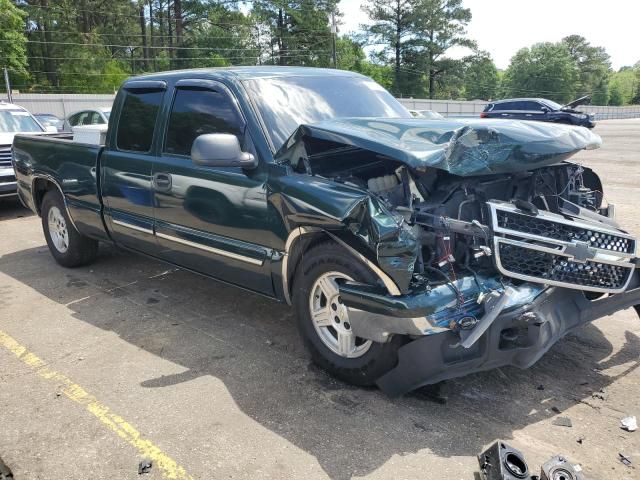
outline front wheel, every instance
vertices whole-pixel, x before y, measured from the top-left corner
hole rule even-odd
[[[62,195],[56,190],[50,190],[44,195],[41,211],[43,229],[49,249],[56,262],[63,266],[71,268],[87,264],[93,261],[97,255],[98,249],[98,242],[82,235],[76,229],[67,214]]]
[[[305,344],[313,360],[316,364],[341,380],[360,386],[373,385],[377,379],[397,364],[397,352],[403,338],[396,336],[386,343],[379,343],[356,336],[353,332],[349,319],[349,312],[339,295],[338,286],[341,281],[354,281],[374,283],[376,279],[367,268],[333,242],[327,242],[318,245],[305,254],[302,262],[296,272],[293,285],[293,301],[296,312],[298,327]]]

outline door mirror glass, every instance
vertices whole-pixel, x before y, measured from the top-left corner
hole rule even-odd
[[[203,166],[228,167],[239,167],[245,169],[254,169],[257,165],[257,160],[251,153],[243,152],[237,137],[233,134],[217,133],[199,135],[194,141],[191,150],[191,159],[195,164]]]

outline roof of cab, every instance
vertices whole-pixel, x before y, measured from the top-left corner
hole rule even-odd
[[[544,102],[549,100],[542,98],[528,98],[522,97],[524,98],[513,98],[498,100],[492,101],[488,103],[498,104],[510,102],[521,101],[540,101]]]
[[[182,78],[191,75],[199,77],[214,76],[218,78],[222,77],[230,79],[245,80],[260,78],[265,78],[301,76],[321,76],[325,77],[348,76],[353,76],[363,77],[361,74],[350,71],[334,69],[309,67],[271,66],[245,66],[243,67],[226,67],[212,68],[190,69],[160,72],[148,74],[132,77],[128,80],[140,79],[151,80],[166,80],[170,78]]]

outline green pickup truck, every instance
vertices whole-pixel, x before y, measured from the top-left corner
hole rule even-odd
[[[592,170],[567,160],[580,150],[600,147],[601,139],[587,128],[507,120],[432,120],[414,117],[384,89],[367,77],[344,71],[286,67],[254,67],[166,72],[127,79],[116,96],[104,145],[82,144],[69,139],[17,135],[13,144],[13,160],[21,201],[41,217],[46,240],[55,261],[68,268],[87,264],[97,256],[99,242],[108,242],[290,304],[295,309],[299,331],[314,361],[337,377],[357,385],[377,385],[389,395],[399,395],[424,385],[503,365],[528,368],[567,332],[595,319],[640,304],[635,238],[616,225],[612,206],[603,205],[602,183]]]

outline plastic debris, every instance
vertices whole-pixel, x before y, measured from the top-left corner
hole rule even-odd
[[[552,424],[556,426],[568,427],[572,427],[572,422],[570,418],[568,417],[558,417],[552,421]]]
[[[592,395],[593,398],[599,399],[604,401],[605,400],[609,397],[605,388],[601,388],[598,392],[594,392]]]
[[[10,468],[0,459],[0,480],[13,480],[14,478],[13,474]]]
[[[480,468],[480,478],[483,480],[507,480],[530,479],[529,470],[523,455],[521,452],[501,441],[497,441],[488,449],[478,456],[478,460]]]
[[[618,453],[620,462],[624,464],[626,466],[630,467],[632,466],[632,462],[630,458],[624,454],[622,453]]]
[[[628,416],[624,418],[621,421],[622,428],[630,432],[632,432],[638,429],[638,427],[637,420],[635,416]]]
[[[581,436],[577,438],[576,441],[578,444],[582,445],[585,439],[585,437],[583,436]]]
[[[139,464],[138,469],[138,473],[139,475],[150,472],[153,464],[152,460],[148,459],[143,459]]]

